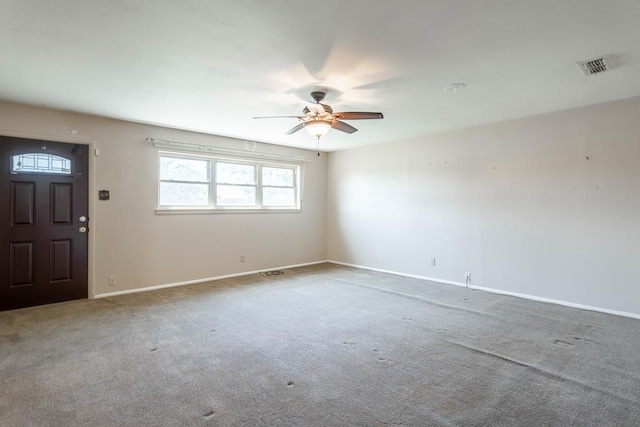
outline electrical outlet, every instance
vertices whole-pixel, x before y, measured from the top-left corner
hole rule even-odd
[[[430,259],[431,266],[436,266],[436,258],[431,258],[431,261]]]
[[[116,284],[116,276],[109,276],[108,278],[108,282],[109,286],[115,286]]]
[[[243,254],[241,255],[240,256],[240,262],[243,263],[245,262],[245,255]]]

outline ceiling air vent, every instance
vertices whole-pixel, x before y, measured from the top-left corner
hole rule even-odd
[[[609,55],[577,63],[578,66],[584,74],[588,76],[590,75],[602,73],[609,70],[613,69],[611,58]]]

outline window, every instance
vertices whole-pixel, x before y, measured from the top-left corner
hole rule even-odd
[[[210,204],[210,166],[208,160],[180,158],[174,157],[160,157],[160,177],[159,206],[208,207]]]
[[[11,169],[11,173],[21,173],[25,172],[32,173],[54,174],[63,175],[71,175],[71,160],[59,156],[41,153],[27,153],[12,156]]]
[[[160,152],[159,159],[159,188],[158,211],[179,211],[186,210],[207,211],[265,211],[300,210],[300,196],[299,185],[300,165],[265,161],[203,156],[191,156]]]
[[[256,206],[257,200],[257,186],[256,171],[257,165],[216,162],[216,204],[221,207],[238,206]]]
[[[270,167],[264,166],[262,172],[263,206],[289,206],[295,203],[295,174],[293,169]]]

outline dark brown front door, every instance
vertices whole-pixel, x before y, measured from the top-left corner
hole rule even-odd
[[[0,310],[17,308],[83,298],[88,296],[88,146],[0,136]]]

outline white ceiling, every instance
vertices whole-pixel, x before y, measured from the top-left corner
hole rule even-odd
[[[303,131],[288,136],[283,133],[297,123],[295,119],[252,120],[251,116],[300,114],[304,104],[301,96],[320,86],[332,89],[326,100],[336,111],[381,111],[385,120],[351,121],[360,131],[350,135],[333,130],[320,141],[321,149],[332,151],[640,95],[640,0],[447,0],[346,1],[272,0],[0,0],[0,99],[240,138],[315,149],[315,139]],[[617,68],[601,75],[585,77],[574,63],[607,54],[612,54]],[[443,88],[453,82],[465,82],[467,87],[457,93],[446,92]]]

